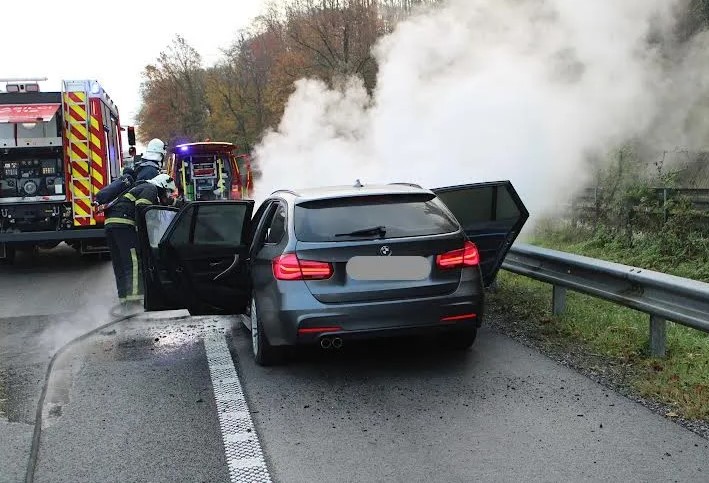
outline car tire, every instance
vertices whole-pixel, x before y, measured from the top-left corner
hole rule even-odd
[[[446,347],[456,350],[467,350],[473,346],[477,336],[477,328],[464,329],[466,330],[453,331],[444,335],[443,338],[443,342]]]
[[[258,316],[257,306],[255,297],[252,297],[251,302],[250,314],[251,320],[251,328],[252,352],[257,365],[266,366],[274,365],[282,361],[282,349],[272,346],[269,342],[263,328],[262,322]]]

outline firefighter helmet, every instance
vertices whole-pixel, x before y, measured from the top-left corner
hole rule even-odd
[[[146,151],[142,156],[142,159],[154,161],[161,162],[166,154],[166,144],[162,140],[155,138],[150,141],[147,146]]]
[[[164,189],[170,193],[175,192],[177,188],[173,179],[167,174],[162,173],[151,179],[148,182],[160,188]]]

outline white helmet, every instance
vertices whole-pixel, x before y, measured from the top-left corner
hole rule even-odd
[[[169,192],[174,192],[178,190],[173,179],[167,174],[162,173],[151,179],[147,182],[166,190]]]
[[[142,159],[154,161],[161,162],[166,154],[166,144],[162,140],[155,138],[150,141],[147,146],[145,152],[142,156]]]

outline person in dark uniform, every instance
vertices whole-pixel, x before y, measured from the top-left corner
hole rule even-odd
[[[135,183],[135,171],[129,167],[125,167],[121,176],[100,190],[96,195],[94,202],[95,205],[105,205],[109,203],[122,193],[133,186]]]
[[[149,180],[154,178],[160,173],[166,152],[166,144],[161,140],[156,138],[151,140],[146,147],[146,151],[139,160],[134,163],[134,167],[136,175],[136,180]]]
[[[170,176],[166,174],[160,174],[146,182],[138,184],[127,192],[120,196],[117,202],[107,210],[106,217],[104,224],[115,276],[119,301],[124,308],[141,304],[143,299],[142,270],[138,254],[138,240],[136,228],[136,218],[137,210],[151,205],[168,205],[173,204],[170,195],[176,191],[176,185]]]

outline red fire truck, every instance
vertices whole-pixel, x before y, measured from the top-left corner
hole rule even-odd
[[[103,215],[93,212],[93,199],[98,191],[120,175],[123,163],[120,119],[117,107],[99,83],[92,80],[63,81],[60,92],[40,92],[38,81],[46,79],[1,79],[6,83],[4,92],[0,90],[0,260],[13,261],[16,248],[53,247],[64,241],[83,254],[107,252],[103,224]]]

